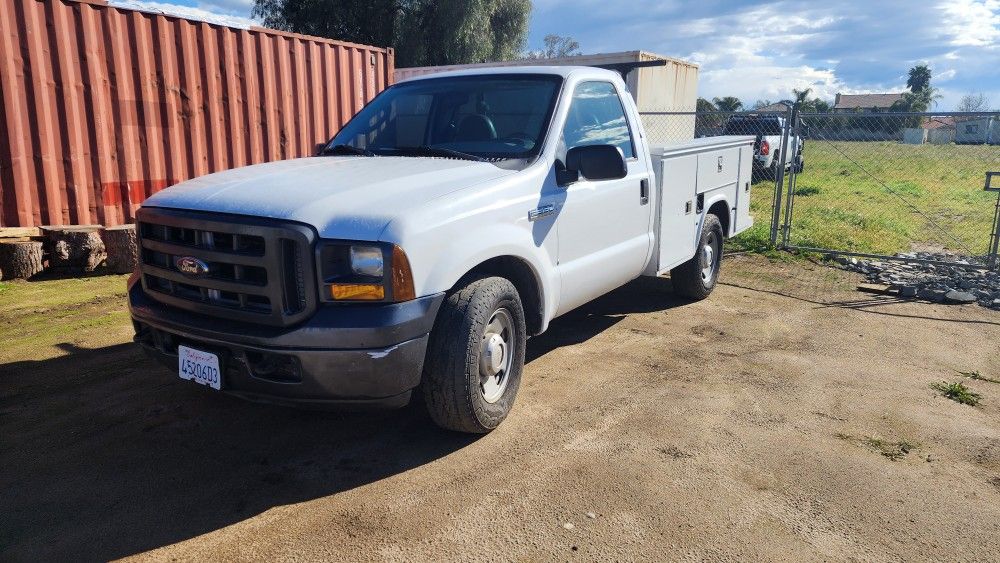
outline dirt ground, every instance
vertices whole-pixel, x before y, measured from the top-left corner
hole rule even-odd
[[[668,279],[635,282],[555,322],[547,333],[529,342],[525,377],[513,413],[496,432],[477,438],[439,432],[418,410],[362,415],[305,412],[245,403],[181,380],[146,359],[134,345],[123,307],[124,278],[110,277],[10,284],[0,289],[0,560],[84,560],[129,557],[154,560],[749,560],[1000,560],[1000,384],[962,377],[960,371],[1000,380],[1000,314],[977,307],[911,303],[854,292],[851,277],[826,268],[743,257],[726,260],[722,285],[708,301],[690,304],[670,297]],[[960,380],[983,397],[975,408],[944,398],[929,385]]]

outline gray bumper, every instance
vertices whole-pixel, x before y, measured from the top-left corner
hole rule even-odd
[[[164,305],[147,297],[138,283],[129,289],[129,304],[136,333],[135,340],[177,375],[177,346],[181,344],[217,354],[221,363],[222,391],[253,400],[285,404],[352,407],[400,407],[408,402],[412,391],[420,382],[428,336],[445,294],[440,294],[398,304],[333,305],[321,306],[311,318],[293,327],[283,328],[250,324],[204,316]]]

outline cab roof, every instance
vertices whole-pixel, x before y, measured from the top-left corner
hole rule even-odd
[[[525,65],[518,66],[483,67],[449,71],[419,75],[399,81],[399,83],[430,79],[455,77],[493,75],[528,74],[556,75],[565,78],[579,75],[592,78],[615,79],[622,80],[618,72],[600,68],[587,66],[543,66]]]

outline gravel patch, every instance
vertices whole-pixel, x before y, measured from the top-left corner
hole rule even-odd
[[[981,269],[971,269],[968,265],[981,263],[977,260],[946,253],[919,253],[896,254],[900,258],[933,260],[950,264],[935,264],[858,258],[841,256],[832,257],[834,261],[847,270],[857,272],[865,276],[869,282],[887,285],[898,292],[899,297],[949,304],[966,304],[977,303],[984,307],[1000,310],[1000,272]]]

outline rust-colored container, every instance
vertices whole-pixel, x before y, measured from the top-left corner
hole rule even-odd
[[[208,173],[261,162],[309,155],[368,101],[393,81],[393,50],[297,35],[259,28],[240,29],[164,15],[110,7],[102,0],[1,0],[0,17],[0,226],[91,224],[115,225],[132,221],[136,207],[152,193],[183,180]]]

